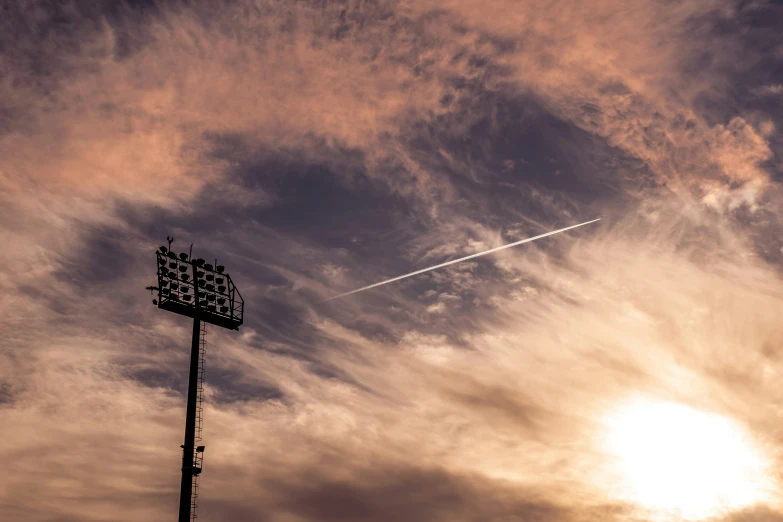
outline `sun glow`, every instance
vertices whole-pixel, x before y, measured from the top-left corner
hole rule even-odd
[[[770,489],[766,461],[750,440],[746,432],[728,418],[704,412],[676,403],[639,401],[618,410],[608,417],[604,449],[610,456],[619,479],[622,498],[666,519],[700,520],[767,501]]]

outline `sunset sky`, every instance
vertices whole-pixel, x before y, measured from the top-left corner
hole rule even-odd
[[[783,2],[770,0],[597,0],[575,1],[449,0],[175,0],[0,0],[0,475],[0,520],[7,522],[115,522],[176,520],[192,321],[153,306],[146,286],[155,283],[155,250],[173,235],[173,249],[224,263],[246,301],[245,323],[238,333],[210,326],[199,520],[218,522],[657,522],[668,521],[783,522]],[[326,299],[379,281],[596,218],[600,222],[341,298]]]

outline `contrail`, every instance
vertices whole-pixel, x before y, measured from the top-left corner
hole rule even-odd
[[[600,220],[600,218],[589,221],[557,230],[529,238],[505,245],[457,259],[419,270],[390,279],[370,285],[328,298],[320,302],[324,302],[343,297],[386,284],[416,275],[463,261],[492,253],[508,248],[549,236],[589,224]]]

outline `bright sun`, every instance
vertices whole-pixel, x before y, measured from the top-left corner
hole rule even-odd
[[[745,432],[728,418],[699,411],[684,405],[667,402],[638,401],[616,411],[608,417],[605,450],[612,458],[619,473],[623,498],[667,519],[674,517],[689,520],[701,520],[768,500],[769,485],[765,460],[750,441]]]

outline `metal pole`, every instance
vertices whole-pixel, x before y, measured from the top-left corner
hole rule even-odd
[[[191,349],[185,434],[183,449],[182,471],[179,514],[178,522],[190,522],[191,514],[191,502],[194,461],[196,412],[199,356],[200,326],[199,310],[200,306],[199,299],[199,293],[196,274],[198,268],[191,262],[193,273],[194,306],[196,310],[196,314],[193,320],[192,344]]]

